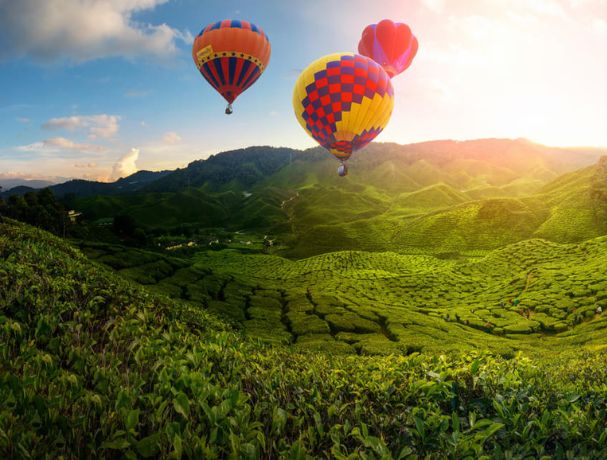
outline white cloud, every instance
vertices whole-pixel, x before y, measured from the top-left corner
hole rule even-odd
[[[97,167],[97,163],[92,162],[90,163],[78,163],[74,164],[74,167],[80,169],[90,169],[95,168]]]
[[[29,118],[25,117],[18,117],[17,116],[16,121],[23,124],[28,124],[32,121]]]
[[[138,171],[136,163],[139,157],[139,149],[133,147],[129,152],[121,157],[114,165],[112,171],[111,178],[115,180],[126,177]]]
[[[566,14],[561,3],[555,0],[518,0],[521,6],[525,7],[532,13],[542,16],[551,16],[565,18]]]
[[[55,147],[62,150],[71,150],[85,152],[100,152],[105,150],[105,148],[98,145],[77,143],[73,141],[63,137],[56,137],[42,141],[43,145],[47,147]]]
[[[53,118],[43,124],[43,128],[50,129],[65,129],[70,131],[74,131],[80,129],[87,129],[90,139],[95,139],[99,137],[104,138],[109,138],[115,135],[119,129],[119,123],[120,117],[115,115],[99,114],[100,115],[80,116],[76,116]]]
[[[182,141],[177,144],[167,144],[153,140],[140,146],[145,153],[144,157],[139,159],[138,164],[139,169],[154,170],[174,169],[182,167],[192,161],[206,158],[211,154],[230,149],[221,147],[211,150],[205,150],[199,145],[192,144]]]
[[[16,147],[15,150],[23,152],[35,152],[43,150],[45,146],[43,142],[37,142],[30,144]]]
[[[167,144],[175,144],[179,143],[182,139],[180,135],[175,132],[168,132],[164,134],[163,138],[163,142]]]
[[[6,172],[0,173],[0,179],[27,179],[25,180],[32,179],[37,179],[39,176],[19,171],[8,171]]]
[[[567,0],[570,7],[575,9],[579,8],[590,7],[607,7],[607,0]]]
[[[189,43],[192,38],[190,32],[182,32],[165,24],[152,25],[135,21],[132,17],[134,13],[152,9],[169,0],[0,0],[0,59],[27,55],[43,61],[52,61],[60,59],[83,61],[116,56],[132,57],[146,55],[165,57],[175,54],[178,39]]]
[[[27,145],[16,147],[16,150],[24,152],[32,152],[49,153],[63,151],[74,151],[86,153],[93,153],[105,151],[105,148],[98,145],[78,143],[63,137],[54,137]]]
[[[510,0],[506,1],[500,0],[484,0],[485,6],[491,8],[492,14],[495,18],[504,14],[512,19],[516,19],[520,23],[529,23],[539,20],[544,21],[542,22],[558,19],[567,21],[572,19],[571,14],[571,6],[568,5],[566,0]]]

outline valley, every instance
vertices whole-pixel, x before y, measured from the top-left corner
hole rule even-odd
[[[350,175],[338,183],[331,163],[316,149],[305,151],[259,147],[220,154],[180,170],[138,175],[142,182],[127,178],[108,184],[78,182],[53,186],[55,191],[5,191],[0,205],[0,401],[0,455],[9,458],[40,458],[50,453],[68,458],[462,458],[604,458],[607,433],[604,428],[607,313],[607,163],[602,151],[552,149],[520,140],[481,140],[464,142],[443,141],[403,146],[379,143],[352,162]]]
[[[522,350],[532,353],[549,353],[555,348],[574,349],[580,346],[601,347],[607,324],[607,317],[596,311],[607,309],[607,238],[601,237],[578,244],[561,244],[540,240],[529,240],[494,251],[431,255],[342,251],[295,261],[267,254],[243,254],[233,249],[197,252],[191,259],[159,258],[152,253],[116,247],[82,245],[81,249],[93,259],[117,270],[120,274],[157,292],[202,306],[236,324],[249,336],[266,342],[292,346],[297,350],[323,350],[329,352],[368,354],[410,353],[416,351],[441,353],[453,350],[488,350],[506,355]]]

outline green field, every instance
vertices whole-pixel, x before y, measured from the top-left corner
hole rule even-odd
[[[214,253],[200,254],[192,265],[183,260],[106,247],[86,247],[87,252],[131,278],[153,288],[147,289],[93,262],[58,238],[12,221],[0,222],[0,452],[3,458],[140,458],[155,457],[188,458],[470,458],[603,458],[607,453],[604,335],[601,318],[595,318],[587,307],[604,300],[605,286],[588,281],[604,272],[605,238],[565,246],[538,240],[521,243],[470,261],[454,261],[419,255],[339,253],[293,262],[275,257]],[[507,309],[496,312],[492,303],[505,295],[518,295],[530,307],[535,302],[530,323],[510,322]],[[240,320],[246,336],[200,307],[205,301],[208,308]],[[559,319],[567,329],[559,334],[539,328],[541,314],[547,329],[550,319]],[[483,331],[472,323],[489,317],[505,332]],[[177,287],[192,299],[178,302],[154,291],[166,292],[178,298]],[[291,346],[266,346],[246,335],[277,341]],[[391,353],[387,356],[351,356],[355,353]],[[569,304],[541,300],[548,294]],[[552,352],[530,353],[534,344]],[[458,284],[466,287],[455,294],[449,287]],[[458,301],[449,309],[442,298]],[[332,285],[331,296],[318,287]],[[573,320],[564,312],[574,304]],[[510,271],[514,271],[507,280],[496,281]],[[522,331],[510,326],[524,323]]]
[[[560,244],[537,239],[518,243],[486,253],[425,255],[344,251],[294,261],[273,255],[243,254],[236,250],[198,252],[192,259],[178,259],[116,246],[82,244],[82,249],[93,258],[153,291],[209,309],[242,328],[247,335],[272,343],[291,345],[298,350],[324,350],[342,353],[375,354],[410,353],[414,351],[441,352],[452,350],[487,350],[505,355],[521,350],[531,353],[550,353],[555,349],[576,349],[581,345],[600,346],[605,337],[607,318],[596,309],[607,310],[607,236],[576,244]]]
[[[69,228],[70,238],[61,238],[0,215],[0,458],[274,458],[401,459],[518,458],[607,458],[607,161],[588,154],[551,149],[523,141],[487,141],[426,143],[413,146],[374,145],[351,162],[356,173],[336,183],[333,165],[315,149],[305,152],[259,147],[218,155],[168,174],[133,193],[70,199],[84,221]],[[32,194],[3,208],[36,223],[36,200]],[[131,234],[98,223],[128,216]]]
[[[70,204],[91,221],[127,214],[150,234],[178,236],[187,231],[207,243],[208,236],[218,229],[228,235],[240,231],[274,235],[280,244],[280,255],[290,258],[302,258],[343,250],[408,253],[416,251],[441,253],[495,249],[527,239],[540,238],[562,243],[578,242],[607,234],[607,161],[597,161],[598,155],[545,147],[520,140],[482,140],[462,142],[433,142],[404,146],[393,144],[372,145],[351,160],[352,174],[343,179],[336,177],[334,161],[317,149],[302,151],[258,147],[225,153],[176,171],[136,193],[73,199]]]
[[[537,157],[538,169],[526,173],[540,183],[531,196],[526,186],[516,191],[514,185],[526,182],[514,173],[524,162],[500,166],[494,158],[464,162],[456,160],[440,175],[433,164],[443,157],[416,160],[406,169],[416,181],[403,181],[400,193],[388,193],[394,182],[379,183],[376,175],[391,164],[388,150],[386,162],[358,161],[369,168],[339,188],[328,184],[327,173],[317,168],[321,161],[307,165],[306,176],[293,175],[301,166],[288,165],[267,180],[279,191],[287,178],[291,185],[300,185],[279,205],[292,230],[277,237],[282,243],[267,254],[261,253],[261,230],[238,230],[215,251],[205,247],[160,253],[99,243],[81,242],[79,247],[92,258],[153,291],[197,305],[220,315],[250,336],[298,350],[324,350],[346,354],[379,354],[465,350],[488,350],[508,356],[519,350],[548,354],[555,350],[600,345],[606,323],[601,310],[607,310],[607,237],[607,200],[607,161],[557,177],[546,172],[549,162],[542,156]],[[479,189],[481,179],[490,187],[507,186],[510,197],[476,199],[467,192]],[[426,187],[425,183],[442,177],[453,185],[455,176],[468,191],[458,191],[443,181]]]

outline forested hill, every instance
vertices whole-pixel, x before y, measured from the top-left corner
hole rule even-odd
[[[443,181],[457,187],[477,188],[479,193],[492,193],[494,187],[500,188],[510,184],[513,190],[532,190],[564,173],[592,164],[602,155],[607,154],[607,150],[593,149],[568,149],[547,147],[524,140],[483,139],[470,141],[435,141],[406,145],[383,143],[372,143],[350,159],[351,169],[349,181],[391,190],[409,190]],[[57,197],[74,196],[107,195],[140,191],[173,192],[192,187],[204,187],[210,190],[247,189],[259,184],[268,184],[284,186],[300,186],[313,181],[344,184],[335,179],[336,160],[320,147],[303,151],[295,149],[257,146],[217,154],[203,160],[192,161],[186,168],[169,171],[141,171],[111,183],[82,180],[74,180],[50,186]],[[30,187],[23,186],[10,193],[24,194]],[[5,196],[11,185],[4,187]]]
[[[302,151],[286,148],[266,147],[254,147],[226,152],[211,156],[207,159],[192,162],[185,169],[179,169],[147,186],[144,191],[173,192],[192,187],[205,187],[211,190],[228,189],[245,190],[263,181],[291,163],[295,159],[302,156]],[[311,160],[313,155],[307,155],[306,160]]]
[[[406,145],[383,143],[374,143],[353,155],[349,162],[351,172],[349,178],[340,181],[335,172],[338,162],[321,147],[302,151],[285,148],[265,147],[254,147],[217,154],[205,160],[196,161],[148,185],[145,191],[177,191],[185,188],[204,186],[208,190],[249,189],[256,185],[286,188],[316,184],[345,186],[344,182],[367,185],[382,189],[407,191],[440,182],[445,182],[455,187],[464,187],[468,189],[499,188],[510,184],[513,190],[533,190],[563,174],[595,163],[599,157],[607,151],[583,149],[564,149],[545,147],[525,140],[484,139],[471,141],[437,141]]]
[[[7,187],[0,195],[6,198],[15,195],[23,195],[41,188],[48,187],[52,190],[55,196],[59,198],[74,197],[83,197],[95,195],[109,195],[133,192],[142,189],[147,184],[165,176],[173,171],[151,171],[141,170],[127,177],[119,179],[113,182],[102,182],[79,179],[75,179],[62,183],[54,185],[40,181],[35,184],[26,184],[13,187]]]
[[[419,247],[444,252],[472,249],[491,249],[529,238],[540,237],[559,242],[575,242],[607,233],[607,223],[602,217],[607,206],[599,191],[604,181],[596,163],[602,151],[573,150],[549,148],[521,140],[487,139],[467,142],[441,141],[402,146],[395,144],[373,144],[351,157],[349,176],[340,179],[335,172],[337,162],[320,148],[301,151],[282,148],[256,147],[219,154],[165,175],[133,193],[72,200],[70,204],[92,221],[127,214],[144,228],[162,233],[177,228],[225,228],[231,231],[250,230],[278,235],[287,247],[285,255],[304,257],[330,251],[350,249],[406,251]]]

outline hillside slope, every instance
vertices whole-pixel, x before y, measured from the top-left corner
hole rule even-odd
[[[489,456],[496,458],[553,455],[561,457],[605,457],[606,434],[601,422],[606,405],[603,389],[595,383],[605,381],[607,365],[604,353],[578,355],[543,361],[532,361],[520,356],[507,360],[484,354],[441,356],[338,357],[326,354],[300,354],[277,348],[263,348],[229,331],[223,323],[200,310],[149,293],[94,265],[64,242],[48,234],[11,221],[0,221],[0,455],[4,458],[119,458],[171,457],[175,458],[280,457],[392,458]]]
[[[526,239],[538,237],[561,243],[577,242],[607,234],[607,160],[601,159],[598,164],[559,177],[531,195],[477,199],[469,192],[459,191],[446,184],[439,184],[392,196],[362,187],[358,190],[317,186],[301,189],[289,207],[291,228],[293,233],[292,247],[286,254],[292,257],[305,257],[330,251],[349,249],[408,252],[423,249],[431,253],[494,249]]]
[[[283,243],[284,255],[300,258],[331,251],[352,249],[406,252],[423,248],[429,252],[446,252],[496,248],[530,238],[539,237],[559,242],[574,242],[607,234],[607,204],[596,198],[594,180],[600,175],[598,166],[590,166],[603,151],[568,150],[545,147],[522,140],[487,139],[467,142],[440,141],[402,146],[395,144],[372,144],[351,159],[351,174],[345,178],[336,177],[334,160],[319,148],[303,152],[284,148],[255,147],[219,154],[157,179],[134,193],[76,199],[72,205],[92,221],[125,213],[133,217],[139,226],[161,233],[179,232],[185,227],[200,229],[224,228],[232,232],[242,230],[277,235]]]

